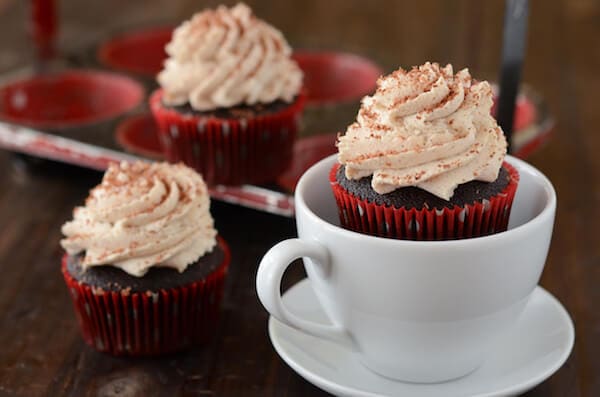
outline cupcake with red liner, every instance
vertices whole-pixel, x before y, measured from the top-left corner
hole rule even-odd
[[[201,176],[182,164],[136,162],[110,165],[101,184],[91,190],[84,206],[75,208],[72,220],[63,225],[62,231],[65,236],[61,243],[66,252],[62,261],[62,272],[72,297],[84,340],[97,350],[117,355],[154,355],[179,350],[204,341],[211,336],[216,327],[225,278],[230,260],[229,250],[224,240],[217,236],[209,210],[210,203],[207,188]]]
[[[265,22],[255,17],[244,3],[230,8],[224,6],[198,13],[174,30],[172,40],[165,46],[168,57],[157,79],[161,87],[150,97],[150,106],[159,128],[160,141],[167,159],[173,162],[182,161],[200,171],[209,185],[224,184],[259,183],[272,181],[289,166],[305,96],[301,93],[302,72],[292,59],[290,47],[280,32]]]
[[[400,69],[378,80],[378,87],[373,96],[364,98],[356,120],[338,140],[338,162],[330,172],[330,181],[338,207],[341,224],[346,228],[359,232],[382,237],[418,240],[440,240],[468,238],[488,235],[506,230],[512,204],[519,178],[517,170],[504,161],[507,145],[504,134],[490,113],[493,102],[492,90],[488,82],[472,80],[467,68],[454,74],[451,64],[444,67],[429,62],[409,71]]]

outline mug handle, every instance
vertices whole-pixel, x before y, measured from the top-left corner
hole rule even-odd
[[[295,315],[286,309],[281,298],[280,287],[284,272],[294,260],[303,257],[308,257],[314,260],[322,272],[327,272],[330,265],[329,254],[327,248],[316,242],[312,242],[295,238],[282,241],[271,248],[262,259],[259,266],[256,281],[256,286],[259,298],[266,309],[278,320],[296,329],[315,336],[328,339],[352,348],[354,345],[350,336],[342,327],[335,325],[325,325],[305,320]]]

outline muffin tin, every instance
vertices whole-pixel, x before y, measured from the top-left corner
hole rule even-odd
[[[160,26],[121,34],[111,38],[99,46],[96,52],[97,61],[104,67],[115,71],[80,69],[69,69],[5,83],[0,89],[0,119],[11,123],[51,131],[55,136],[4,124],[0,125],[0,146],[12,150],[101,170],[108,162],[139,157],[154,160],[163,159],[155,123],[150,114],[144,110],[131,115],[145,101],[144,88],[149,92],[155,85],[147,80],[158,72],[165,57],[164,46],[170,39],[172,27]],[[210,192],[215,198],[266,211],[289,216],[293,215],[293,200],[290,194],[301,174],[312,164],[336,151],[335,140],[338,131],[342,131],[358,109],[359,99],[373,91],[377,79],[383,72],[377,64],[362,56],[343,52],[298,50],[293,55],[305,74],[305,91],[307,95],[307,106],[299,139],[295,144],[291,166],[266,188],[246,185],[234,187],[218,186]],[[532,89],[525,87],[518,99],[515,118],[515,131],[513,135],[513,155],[523,158],[539,147],[549,137],[554,124],[543,101]],[[75,135],[62,132],[77,125],[84,130]],[[94,130],[91,134],[85,133],[86,129]],[[71,138],[76,140],[60,138],[55,135]]]
[[[144,98],[144,89],[138,82],[126,76],[105,71],[72,69],[46,74],[41,74],[8,82],[0,87],[0,119],[13,123],[27,125],[45,129],[51,129],[81,126],[111,119],[128,112],[140,104]]]
[[[170,40],[173,28],[167,26],[163,27],[155,27],[128,32],[113,37],[99,46],[96,54],[99,61],[104,65],[115,70],[152,78],[161,70],[163,61],[166,57],[165,46]]]

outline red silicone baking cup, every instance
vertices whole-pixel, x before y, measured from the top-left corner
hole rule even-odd
[[[446,240],[479,237],[507,230],[507,228],[512,204],[519,180],[518,171],[505,161],[502,165],[508,170],[510,177],[508,185],[496,196],[462,207],[456,206],[452,208],[434,209],[397,208],[392,206],[380,205],[358,198],[343,188],[336,180],[336,174],[340,165],[336,164],[332,167],[329,177],[338,208],[340,221],[343,227],[354,231],[375,236],[409,240]]]
[[[291,161],[300,118],[306,97],[302,94],[290,105],[277,113],[246,119],[223,119],[194,115],[184,115],[162,105],[162,89],[153,92],[150,101],[150,106],[158,126],[159,137],[166,159],[172,162],[181,161],[199,171],[209,185],[223,184],[234,185],[245,183],[260,183],[272,181],[289,166]]]
[[[203,279],[180,287],[160,290],[156,292],[148,292],[104,291],[78,281],[71,276],[67,269],[67,253],[62,258],[62,272],[72,297],[76,314],[85,342],[98,351],[116,355],[141,356],[156,355],[181,350],[207,341],[216,329],[224,287],[224,283],[230,260],[230,252],[224,240],[218,237],[218,244],[224,252],[224,259],[220,266]]]

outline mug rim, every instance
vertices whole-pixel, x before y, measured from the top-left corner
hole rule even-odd
[[[524,170],[541,180],[547,199],[542,210],[535,216],[524,223],[508,230],[484,236],[450,240],[429,240],[425,241],[413,240],[406,240],[374,236],[349,230],[329,222],[319,216],[309,207],[304,198],[304,193],[309,176],[314,173],[316,168],[327,162],[331,161],[338,154],[333,154],[312,165],[301,177],[296,187],[294,198],[296,209],[296,217],[302,212],[321,227],[330,232],[335,233],[347,238],[354,239],[359,238],[367,243],[413,247],[426,245],[439,247],[448,246],[448,247],[467,244],[474,240],[478,244],[495,242],[499,240],[514,237],[519,237],[529,233],[548,218],[554,216],[557,201],[555,189],[550,180],[540,171],[535,167],[524,161],[506,154],[505,161],[516,167],[520,172]]]

